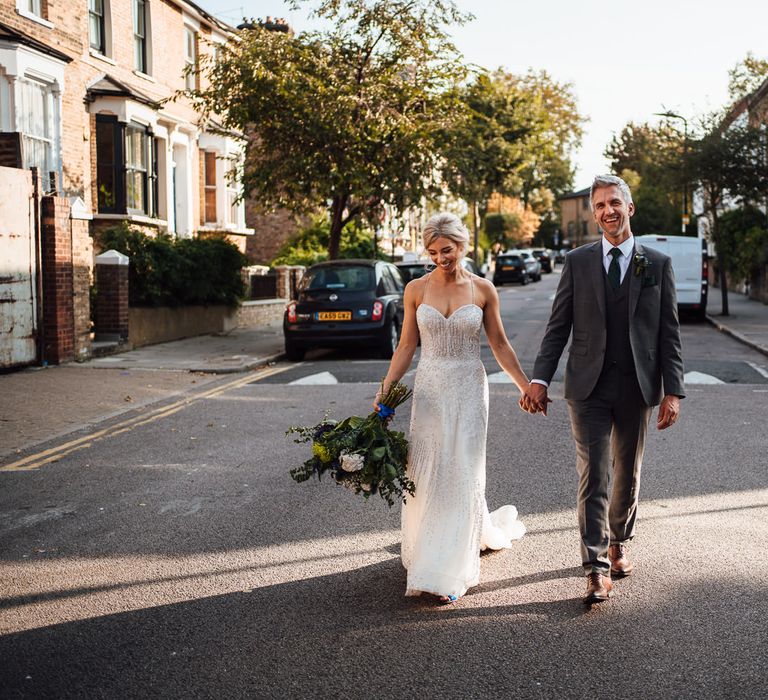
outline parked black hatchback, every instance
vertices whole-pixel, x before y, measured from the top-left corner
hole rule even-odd
[[[314,265],[307,270],[298,289],[297,300],[291,302],[286,309],[283,326],[286,352],[289,359],[296,361],[303,359],[305,352],[312,347],[338,347],[356,344],[375,347],[386,358],[390,358],[397,346],[403,319],[403,297],[404,285],[400,273],[394,265],[381,261],[359,260],[338,260]]]

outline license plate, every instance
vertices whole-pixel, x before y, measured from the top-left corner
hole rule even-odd
[[[318,321],[349,321],[352,319],[352,315],[351,311],[334,311],[330,312],[318,312],[316,316]]]
[[[516,269],[514,266],[502,266],[502,270],[504,271],[508,271]]]

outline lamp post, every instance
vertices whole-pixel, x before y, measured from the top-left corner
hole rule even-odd
[[[687,155],[687,126],[688,122],[686,118],[667,109],[664,113],[654,113],[655,116],[659,116],[671,119],[679,119],[683,121],[684,127],[684,141],[683,145],[684,151],[684,155],[683,168],[687,169],[686,157]],[[684,171],[683,186],[683,211],[681,229],[684,236],[689,222],[688,207],[687,177]]]

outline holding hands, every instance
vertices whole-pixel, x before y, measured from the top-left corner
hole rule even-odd
[[[519,405],[522,410],[532,414],[541,413],[547,416],[547,405],[552,402],[548,397],[548,390],[545,385],[535,382],[530,382],[526,388],[519,401]]]

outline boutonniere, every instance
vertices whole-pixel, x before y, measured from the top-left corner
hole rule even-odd
[[[642,277],[641,286],[644,287],[649,287],[657,284],[656,276],[652,274],[652,264],[644,254],[636,253],[633,258],[634,272],[635,276]]]
[[[644,254],[636,253],[633,258],[634,270],[635,276],[639,276],[644,274],[647,268],[650,267],[650,262]]]

